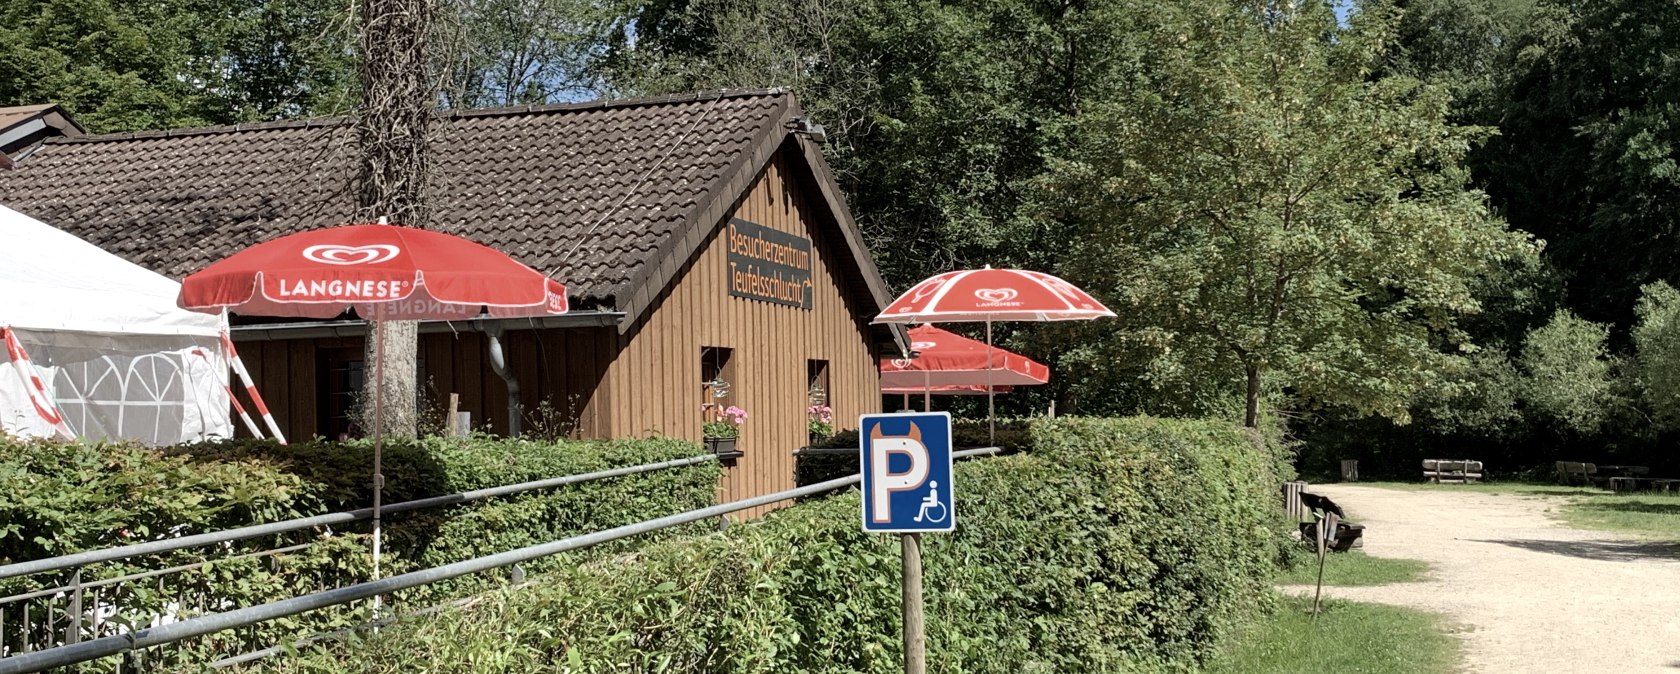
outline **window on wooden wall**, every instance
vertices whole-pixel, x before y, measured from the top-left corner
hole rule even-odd
[[[724,347],[702,347],[700,355],[700,386],[702,393],[701,405],[714,405],[721,409],[734,404],[735,380],[732,358],[732,349]],[[710,419],[709,413],[701,415],[703,419]]]
[[[832,396],[829,386],[829,365],[827,360],[807,360],[808,395],[807,424],[809,432],[809,441],[814,444],[822,441],[832,436],[836,428],[835,419],[831,405]]]
[[[829,363],[825,360],[807,360],[809,406],[829,406],[832,398],[829,383]]]
[[[359,435],[359,426],[352,417],[355,404],[363,387],[365,377],[363,348],[356,347],[322,348],[317,351],[318,377],[320,388],[318,416],[319,433],[325,438],[332,439],[355,437]]]
[[[361,398],[365,383],[373,374],[366,366],[363,346],[350,347],[325,347],[317,349],[317,380],[320,384],[317,413],[317,431],[322,437],[333,439],[361,437],[363,431],[359,419],[354,418],[357,401]],[[417,380],[422,388],[417,397],[417,404],[422,405],[418,411],[423,416],[430,412],[424,407],[427,397],[428,375],[425,357],[417,357],[416,362]]]

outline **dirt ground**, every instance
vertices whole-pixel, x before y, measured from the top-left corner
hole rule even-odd
[[[1564,504],[1563,498],[1442,491],[1405,491],[1346,485],[1314,485],[1308,490],[1331,497],[1356,521],[1366,525],[1365,551],[1372,556],[1425,560],[1433,566],[1427,581],[1372,587],[1325,588],[1326,596],[1412,607],[1447,615],[1465,643],[1466,671],[1480,673],[1680,673],[1680,550],[1671,544],[1631,541],[1613,535],[1568,528],[1548,517],[1547,510]]]

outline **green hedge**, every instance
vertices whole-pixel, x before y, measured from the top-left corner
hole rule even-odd
[[[156,450],[121,444],[66,444],[0,440],[0,481],[13,491],[0,501],[0,564],[367,506],[371,500],[372,447],[366,443],[307,442],[284,446],[263,442],[220,443]],[[386,575],[452,562],[714,504],[720,467],[708,463],[387,517]],[[226,548],[200,548],[84,569],[84,579],[105,578],[152,568],[209,561],[197,570],[165,576],[163,584],[124,585],[119,596],[141,616],[183,596],[221,597],[240,607],[364,581],[372,574],[366,523],[254,539]],[[547,443],[475,438],[467,440],[436,439],[388,444],[384,457],[387,503],[480,488],[693,456],[704,451],[695,445],[667,440]],[[269,624],[255,641],[353,623],[360,606]],[[499,573],[402,593],[397,600],[420,604],[505,583]],[[0,581],[0,596],[65,581],[53,573]],[[226,560],[232,554],[309,542],[305,550],[259,559]],[[239,652],[241,645],[221,637],[195,646],[200,654]],[[564,558],[550,558],[528,568],[537,573],[568,563]],[[707,531],[713,527],[694,525],[691,529],[664,532],[665,537]],[[598,556],[621,548],[592,550]]]
[[[1191,671],[1231,628],[1261,607],[1275,554],[1275,452],[1229,424],[1195,421],[1066,419],[1032,424],[1030,453],[965,463],[958,467],[958,529],[954,534],[924,536],[930,661],[936,672],[1021,672]],[[665,542],[644,548],[634,557],[605,559],[556,572],[527,589],[492,593],[468,608],[428,616],[353,643],[329,645],[264,665],[284,672],[719,672],[900,672],[898,540],[859,532],[856,492],[805,503],[716,535]]]
[[[1031,447],[1031,420],[1011,418],[997,420],[995,432],[995,443],[991,441],[992,434],[985,420],[953,419],[953,444],[959,448],[997,446],[1009,452],[1024,451]],[[799,456],[796,465],[795,482],[803,486],[858,473],[858,455],[853,454],[808,454]],[[857,431],[847,430],[812,445],[821,448],[846,448],[855,449],[859,446]]]

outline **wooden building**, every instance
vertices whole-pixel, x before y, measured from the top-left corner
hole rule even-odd
[[[774,90],[461,112],[438,122],[431,226],[499,249],[568,283],[574,312],[557,318],[426,323],[421,326],[421,392],[434,414],[452,392],[477,425],[496,433],[534,431],[584,437],[671,437],[700,441],[703,403],[738,405],[749,413],[739,444],[745,455],[728,470],[721,497],[735,499],[791,487],[794,450],[806,444],[807,408],[814,402],[830,403],[840,425],[879,408],[876,356],[902,350],[902,335],[868,322],[890,298],[812,137],[821,132],[804,119],[792,94]],[[0,202],[51,223],[149,268],[178,278],[249,244],[289,232],[349,221],[350,128],[340,119],[205,129],[53,138],[29,149],[13,170],[0,173]],[[240,319],[232,336],[270,406],[292,438],[350,433],[349,405],[361,383],[363,323],[353,320],[297,323]]]

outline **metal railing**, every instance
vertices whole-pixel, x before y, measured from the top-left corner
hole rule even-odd
[[[169,610],[150,609],[137,616],[131,605],[138,582],[156,580],[158,597],[165,595],[165,576],[208,568],[236,560],[274,557],[311,547],[316,541],[231,555],[99,579],[86,579],[87,566],[214,545],[231,546],[235,542],[319,527],[371,520],[372,508],[366,508],[102,549],[0,566],[0,580],[50,572],[69,572],[66,583],[0,598],[0,656],[75,644],[87,637],[98,638],[112,632],[130,631],[145,625],[154,627],[183,613],[221,610],[227,604],[202,590],[168,600]],[[387,514],[462,504],[479,500],[717,461],[716,455],[703,455],[461,492],[389,505],[381,509]]]
[[[482,557],[275,602],[187,619],[182,621],[0,659],[0,674],[20,674],[42,671],[203,636],[382,595],[593,546],[672,527],[715,518],[748,509],[840,489],[860,482],[862,476],[856,474],[802,487],[667,516]],[[956,459],[1001,454],[996,446],[954,452]],[[236,656],[240,663],[254,658]]]

